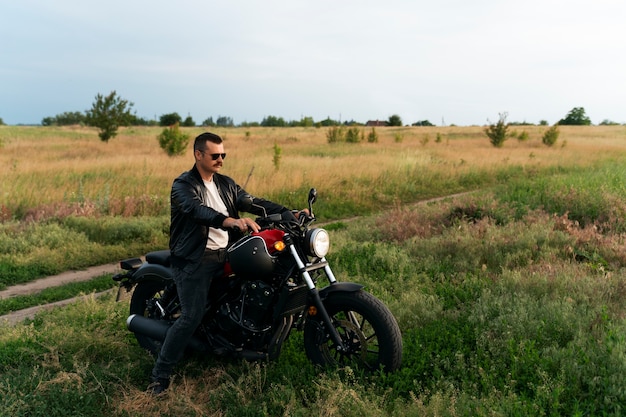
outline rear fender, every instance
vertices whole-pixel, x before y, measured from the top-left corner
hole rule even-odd
[[[170,268],[161,265],[145,263],[132,275],[131,281],[133,284],[137,284],[150,281],[155,282],[159,282],[168,283],[172,281],[172,272]]]

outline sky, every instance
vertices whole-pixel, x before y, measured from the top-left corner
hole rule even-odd
[[[208,118],[231,117],[235,123],[260,122],[269,115],[292,121],[307,117],[345,121],[385,120],[398,114],[405,125],[427,120],[436,125],[483,125],[497,121],[501,113],[511,122],[555,123],[576,107],[583,107],[594,125],[606,120],[626,124],[626,2],[622,0],[435,0],[330,0],[234,0],[111,0],[95,2],[80,0],[3,0],[0,4],[0,118],[7,124],[40,124],[43,118],[91,108],[97,94],[107,95],[112,92],[133,103],[132,112],[149,121],[174,112],[199,124]]]

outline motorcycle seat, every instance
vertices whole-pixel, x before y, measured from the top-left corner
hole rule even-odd
[[[150,252],[146,254],[146,262],[153,264],[157,264],[165,266],[170,266],[170,256],[171,258],[170,250],[162,250]]]

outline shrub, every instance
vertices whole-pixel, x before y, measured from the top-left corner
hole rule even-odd
[[[507,113],[500,113],[498,122],[496,124],[492,124],[484,130],[486,134],[489,138],[491,143],[494,147],[502,147],[507,137],[508,124],[506,123]]]
[[[517,137],[518,141],[523,142],[528,140],[529,136],[527,132],[526,131],[522,131]]]
[[[367,137],[367,141],[370,143],[377,143],[378,141],[378,135],[374,127],[372,127],[372,129],[370,133],[369,133]]]
[[[346,132],[345,138],[346,142],[351,143],[359,143],[361,138],[360,137],[360,133],[358,128],[356,127],[350,127]]]
[[[332,143],[341,142],[345,140],[345,130],[343,127],[337,126],[331,126],[328,131],[326,135],[328,140],[328,143]]]
[[[546,131],[542,137],[542,143],[548,146],[553,146],[556,142],[560,133],[557,125],[554,125]]]
[[[282,150],[275,141],[274,145],[274,149],[273,162],[275,170],[278,171],[280,167],[280,165]]]
[[[157,137],[160,147],[170,156],[181,155],[185,150],[188,144],[190,138],[188,134],[180,132],[178,123],[177,123],[163,130],[161,134]]]

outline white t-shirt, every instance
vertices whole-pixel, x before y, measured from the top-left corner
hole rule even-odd
[[[228,216],[228,212],[226,207],[219,194],[215,184],[212,180],[203,182],[207,190],[207,198],[208,206],[221,213]],[[207,244],[207,249],[217,249],[226,248],[228,241],[228,232],[223,229],[214,228],[210,227],[209,230]]]

